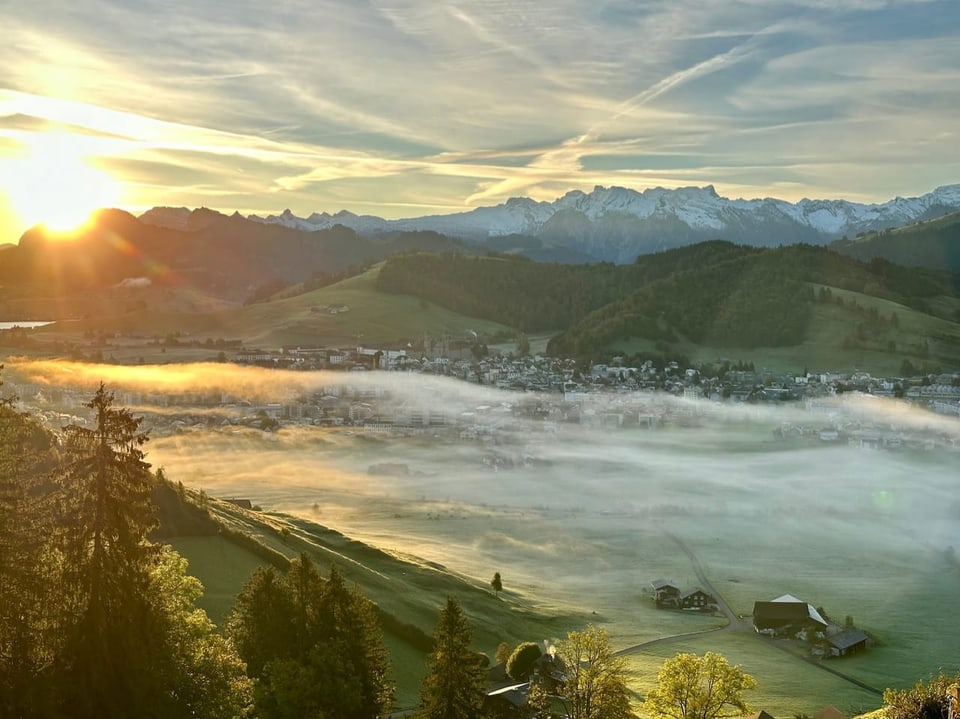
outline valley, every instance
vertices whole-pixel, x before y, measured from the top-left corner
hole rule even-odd
[[[148,461],[198,496],[247,499],[260,510],[216,509],[226,520],[290,557],[306,549],[322,564],[334,563],[386,611],[428,633],[446,592],[461,597],[474,627],[477,648],[491,654],[499,642],[552,639],[592,622],[607,629],[616,649],[625,650],[657,639],[720,628],[724,618],[657,610],[649,582],[665,576],[685,587],[698,584],[697,565],[737,615],[750,615],[754,602],[790,593],[823,608],[834,618],[852,615],[877,643],[860,656],[826,661],[828,666],[870,687],[904,686],[940,667],[957,669],[950,597],[960,590],[960,569],[949,559],[956,542],[955,451],[911,449],[878,451],[848,444],[785,442],[772,433],[785,422],[815,425],[829,418],[794,405],[738,408],[720,405],[698,426],[611,429],[585,424],[562,424],[548,432],[542,420],[513,418],[490,440],[464,438],[444,428],[405,437],[365,432],[362,427],[326,428],[290,425],[269,432],[216,422],[173,430],[159,421],[170,409],[140,407],[157,430],[148,445]],[[631,689],[641,698],[664,658],[682,650],[721,652],[756,676],[760,686],[752,702],[776,715],[814,711],[830,703],[850,714],[879,706],[879,696],[777,649],[777,641],[734,632],[711,632],[630,652]],[[257,559],[216,537],[173,539],[211,591],[205,606],[220,620]],[[389,373],[377,378],[394,398],[423,401],[454,416],[470,408],[512,405],[523,394],[405,373]],[[402,707],[414,703],[424,652],[388,632]],[[236,367],[229,375],[237,387],[258,388],[263,402],[298,374]],[[927,413],[890,404],[861,406],[861,421],[924,424]],[[162,387],[167,373],[180,390],[201,390],[210,378],[190,366],[151,368],[151,383]],[[942,419],[937,430],[960,441],[956,420]],[[317,375],[329,388],[337,381],[357,381],[340,372]],[[488,586],[494,571],[502,574],[504,590],[497,599]],[[118,389],[136,387],[119,372],[113,377]],[[586,410],[603,397],[582,397]]]

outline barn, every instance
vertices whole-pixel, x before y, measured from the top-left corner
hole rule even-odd
[[[844,656],[866,649],[869,638],[861,629],[852,628],[828,638],[831,649],[831,656]]]
[[[827,629],[828,623],[813,606],[790,595],[784,595],[770,601],[756,601],[754,606],[753,617],[754,626],[757,632],[776,635],[793,634],[812,625],[817,625],[819,630]]]

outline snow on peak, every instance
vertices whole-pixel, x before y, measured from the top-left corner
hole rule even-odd
[[[944,185],[921,197],[896,198],[884,203],[868,204],[839,200],[805,199],[795,203],[773,198],[751,199],[731,199],[721,196],[713,185],[672,188],[655,187],[639,191],[627,188],[595,186],[591,191],[571,190],[550,203],[523,197],[513,197],[500,204],[452,214],[393,220],[341,210],[332,215],[326,212],[314,212],[304,220],[288,209],[279,214],[265,217],[249,216],[251,220],[312,231],[343,225],[360,233],[429,230],[455,237],[478,240],[494,236],[513,234],[538,235],[549,221],[554,229],[569,221],[564,213],[577,213],[599,228],[604,218],[611,219],[620,229],[621,239],[597,237],[591,243],[623,243],[622,234],[629,223],[656,220],[658,234],[675,225],[687,242],[694,237],[720,237],[743,242],[809,241],[822,242],[863,231],[903,225],[951,210],[960,210],[960,184]],[[628,248],[622,251],[625,257],[633,252]],[[180,210],[166,208],[175,215]]]

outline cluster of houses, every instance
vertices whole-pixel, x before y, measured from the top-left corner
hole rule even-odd
[[[457,377],[466,381],[508,389],[564,393],[579,392],[656,390],[691,399],[757,403],[807,400],[854,392],[883,397],[898,396],[924,404],[937,413],[960,415],[960,373],[905,377],[878,378],[864,372],[791,374],[766,370],[715,370],[711,375],[698,368],[684,368],[673,360],[658,367],[650,359],[637,366],[626,366],[624,357],[615,357],[608,363],[597,363],[584,370],[571,358],[501,354],[474,357],[467,342],[453,343],[448,341],[439,345],[443,349],[460,347],[439,352],[407,348],[383,349],[362,347],[324,348],[287,347],[272,351],[252,350],[237,352],[233,358],[236,363],[299,369],[320,369],[410,371]]]
[[[708,612],[717,611],[717,601],[715,597],[699,587],[693,587],[681,590],[680,586],[672,580],[658,579],[651,582],[654,601],[657,608],[666,609],[675,609]]]
[[[772,637],[788,637],[799,638],[813,645],[812,653],[819,656],[836,657],[844,656],[866,649],[871,643],[869,636],[861,630],[852,626],[840,626],[825,618],[823,612],[812,605],[791,595],[787,594],[768,601],[756,601],[753,610],[753,624],[758,633]]]
[[[860,651],[868,647],[871,641],[866,633],[852,625],[840,626],[825,618],[823,611],[789,594],[785,594],[769,601],[755,601],[752,618],[755,631],[759,634],[771,637],[798,638],[812,645],[811,655],[824,657],[841,657]],[[652,597],[657,608],[705,612],[717,612],[718,604],[716,597],[698,587],[682,589],[674,580],[658,579],[651,582]]]

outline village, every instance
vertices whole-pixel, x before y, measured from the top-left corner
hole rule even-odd
[[[672,360],[660,366],[649,360],[638,366],[626,366],[622,357],[582,369],[572,358],[494,354],[486,357],[415,354],[406,349],[287,347],[276,351],[238,351],[229,361],[243,365],[308,372],[343,372],[342,379],[325,375],[324,386],[312,393],[261,403],[225,392],[116,390],[118,403],[143,411],[153,432],[163,434],[220,426],[247,426],[269,431],[290,425],[349,428],[372,435],[405,436],[429,434],[435,438],[498,445],[519,428],[553,434],[562,426],[649,430],[665,427],[694,427],[725,419],[730,407],[803,407],[805,420],[784,420],[771,427],[773,439],[826,445],[849,444],[867,449],[897,450],[903,449],[960,451],[956,434],[871,418],[862,405],[881,398],[896,398],[931,414],[960,420],[960,373],[877,379],[866,373],[809,373],[799,376],[734,365],[711,375],[702,368],[684,367]],[[19,380],[15,373],[7,373],[6,390],[52,427],[82,420],[89,391],[79,388],[46,386]],[[453,407],[422,391],[420,399],[398,398],[392,390],[394,372],[452,379],[506,391],[501,402]],[[355,373],[385,372],[376,379]],[[150,407],[162,408],[163,412],[151,414]]]

